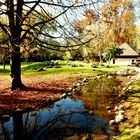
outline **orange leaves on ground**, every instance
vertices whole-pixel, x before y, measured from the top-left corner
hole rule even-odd
[[[68,89],[72,83],[72,81],[69,78],[65,79],[57,79],[47,80],[43,79],[43,81],[39,80],[38,81],[38,82],[33,80],[34,82],[30,79],[30,81],[26,81],[28,87],[25,91],[17,90],[12,91],[8,89],[1,89],[0,92],[0,108],[1,112],[0,113],[7,111],[11,111],[17,109],[17,108],[21,108],[26,110],[29,109],[33,109],[37,108],[43,103],[47,101],[49,100],[47,99],[53,99],[51,100],[57,99],[60,95],[61,94],[68,91]]]

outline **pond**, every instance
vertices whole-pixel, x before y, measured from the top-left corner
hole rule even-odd
[[[97,140],[106,139],[110,137],[111,135],[115,135],[116,133],[109,125],[109,121],[114,117],[113,113],[108,110],[113,109],[118,102],[118,94],[122,89],[129,79],[128,77],[123,77],[113,76],[107,77],[103,77],[98,77],[90,80],[82,86],[80,92],[76,95],[71,97],[67,97],[55,102],[53,105],[48,108],[44,108],[39,110],[21,114],[23,112],[20,110],[16,111],[16,113],[5,121],[1,121],[0,128],[0,140],[58,140],[71,140],[92,139],[96,138]]]

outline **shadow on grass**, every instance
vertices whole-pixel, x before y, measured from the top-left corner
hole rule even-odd
[[[5,69],[0,69],[0,73],[9,73],[10,71],[11,70]]]
[[[43,63],[35,63],[28,65],[22,68],[22,70],[37,70],[41,68],[44,68],[45,66],[45,64]]]

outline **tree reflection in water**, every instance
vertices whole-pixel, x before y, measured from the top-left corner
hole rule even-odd
[[[88,133],[97,133],[99,132],[107,134],[107,130],[109,130],[108,123],[105,119],[95,115],[91,115],[87,113],[84,112],[84,105],[82,101],[78,100],[73,100],[69,98],[68,98],[61,100],[54,103],[53,107],[48,109],[44,109],[27,113],[25,113],[21,115],[20,111],[16,112],[16,114],[11,117],[9,121],[1,124],[1,139],[10,140],[20,140],[24,139],[35,140],[56,140],[63,139],[63,137],[66,137]]]
[[[117,76],[113,76],[109,77],[103,77],[99,79],[94,80],[90,80],[86,85],[82,87],[80,95],[78,98],[82,100],[85,104],[85,108],[88,110],[92,110],[95,114],[97,114],[102,117],[112,119],[112,115],[111,117],[110,114],[107,113],[106,107],[109,107],[113,109],[119,101],[118,96],[122,89],[125,83],[123,83],[122,79],[120,80],[121,79]],[[131,80],[130,79],[126,77],[122,77],[129,80]]]

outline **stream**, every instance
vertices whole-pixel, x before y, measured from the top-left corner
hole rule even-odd
[[[19,110],[12,116],[6,120],[0,122],[0,140],[59,140],[84,140],[82,139],[88,140],[93,139],[102,140],[109,139],[110,136],[117,134],[116,131],[109,126],[109,120],[114,119],[114,114],[110,110],[114,109],[115,106],[118,102],[118,96],[120,92],[125,85],[130,79],[125,76],[106,76],[102,77],[99,77],[92,79],[87,82],[82,86],[80,91],[78,94],[71,97],[67,97],[55,102],[52,106],[38,110],[25,113],[23,113]]]

